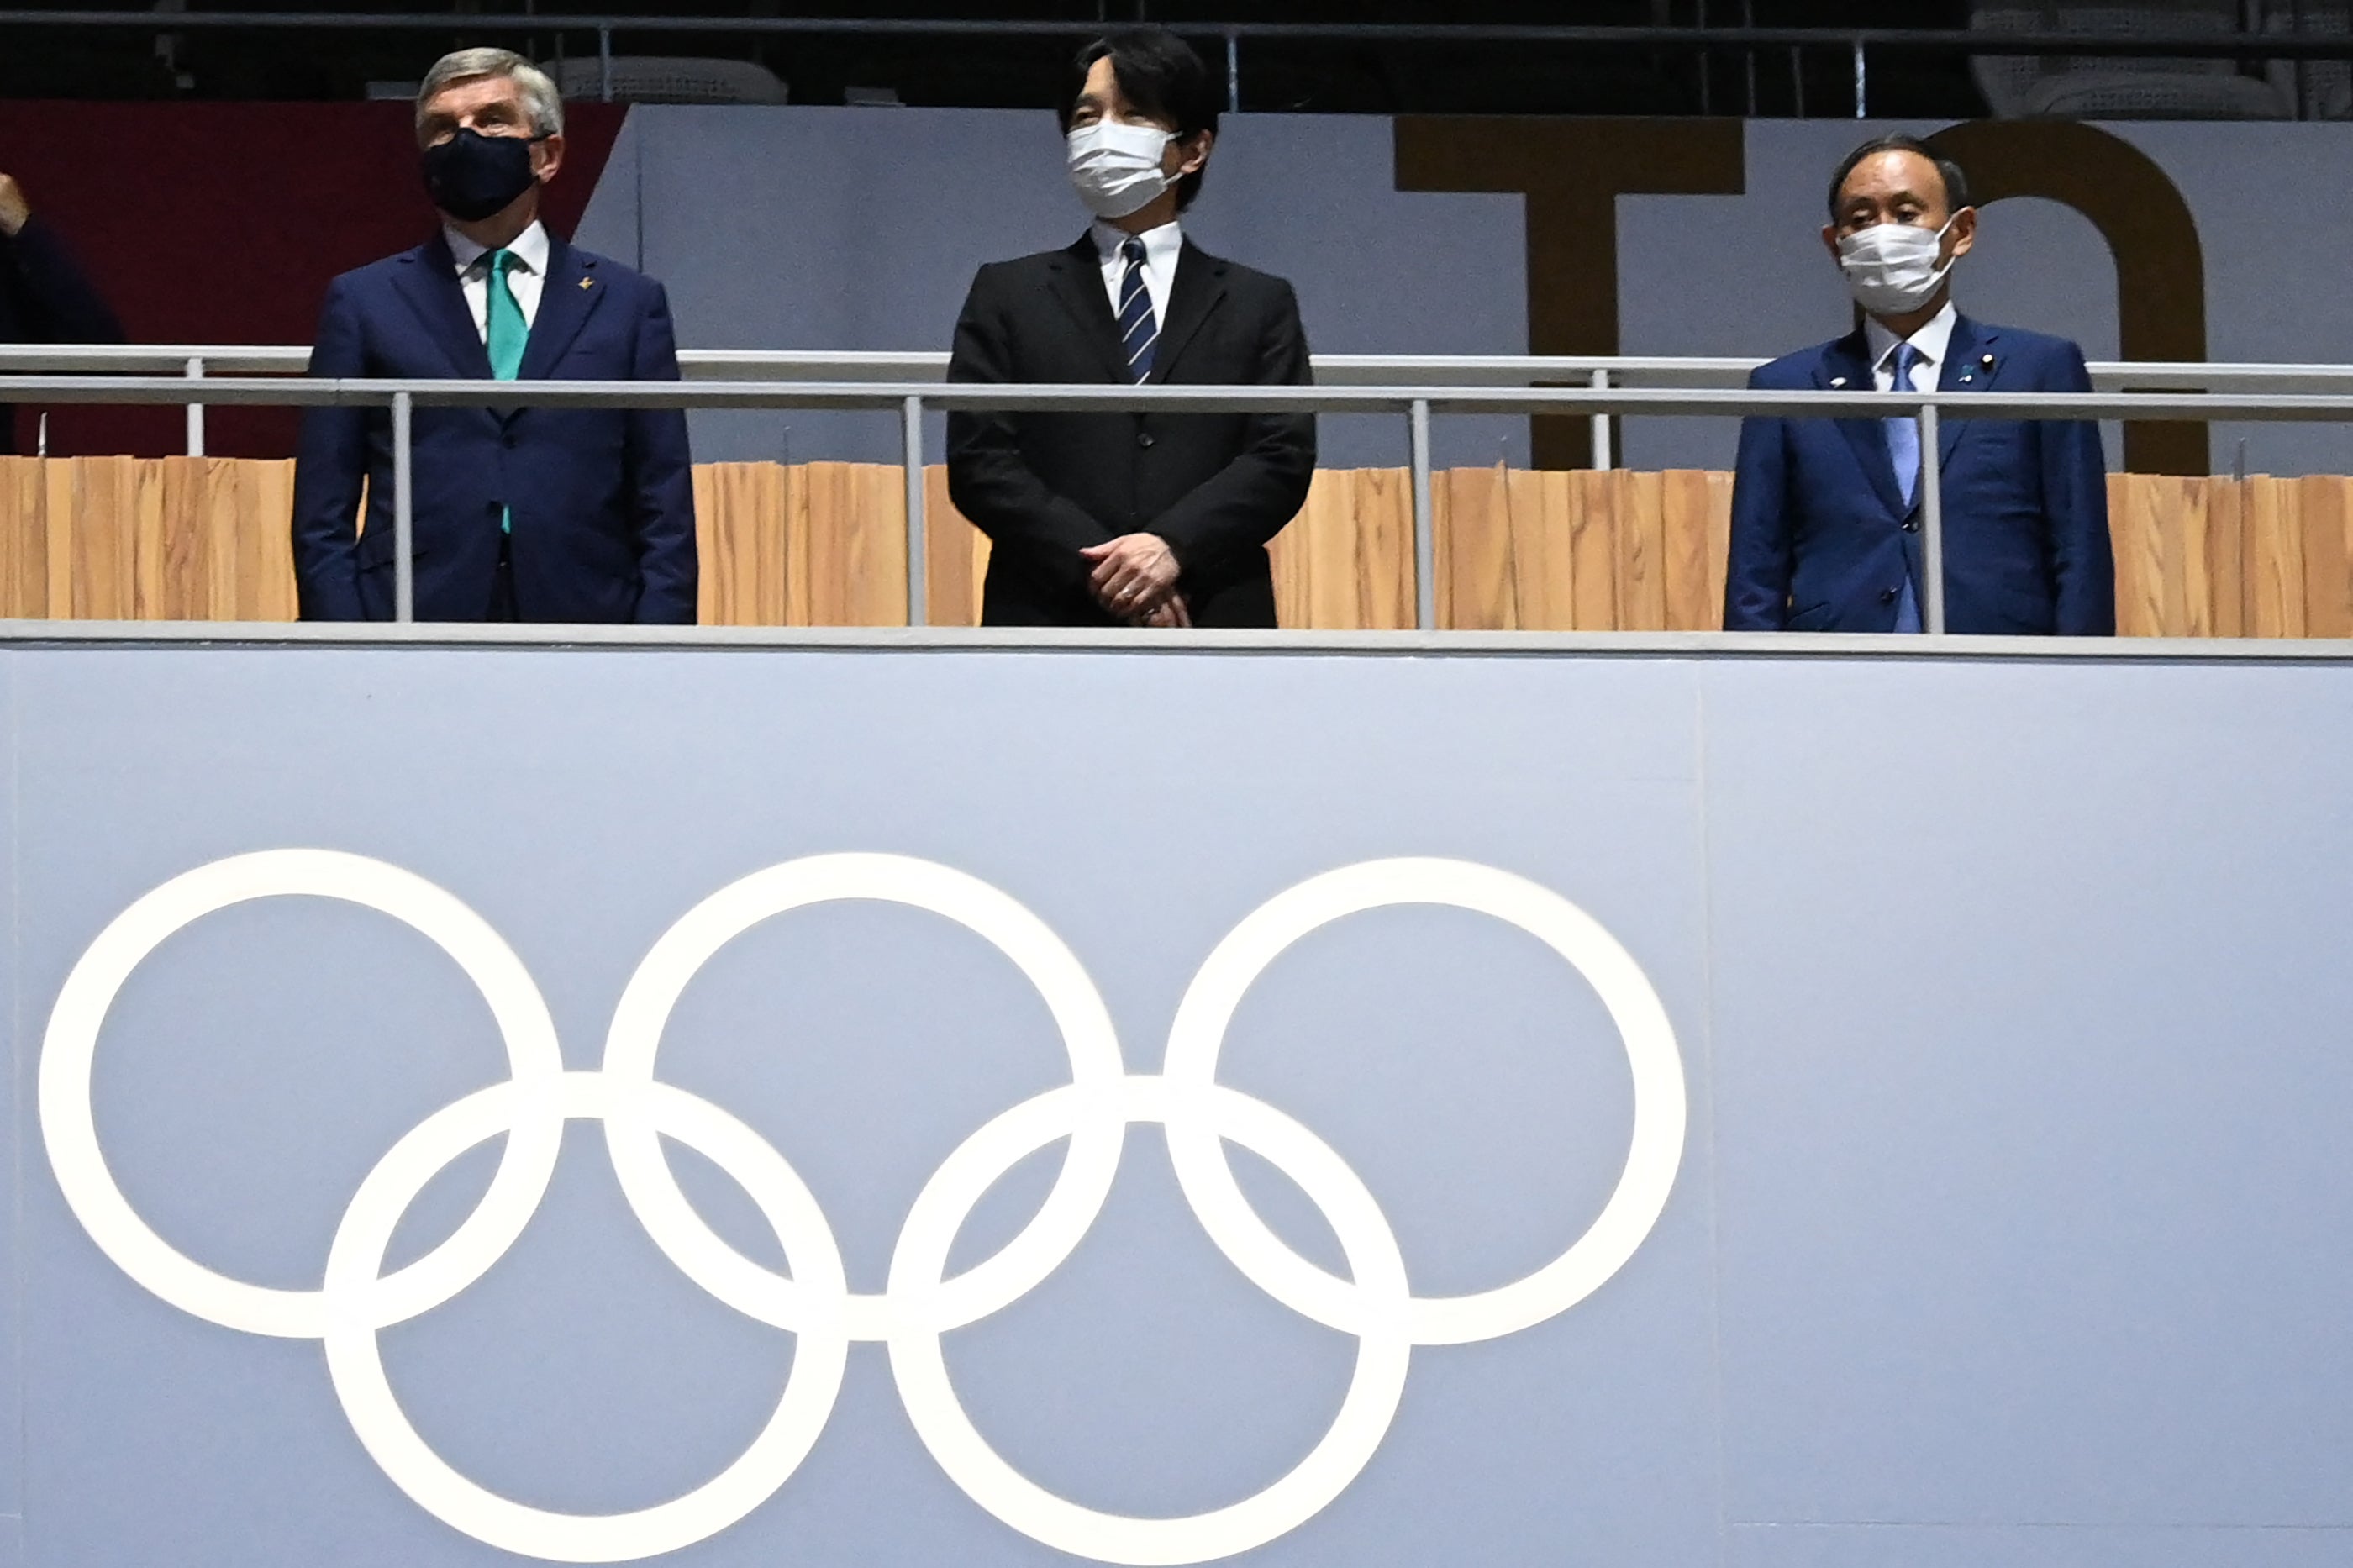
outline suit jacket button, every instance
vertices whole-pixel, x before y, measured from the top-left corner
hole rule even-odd
[[[1880,595],[1880,602],[1883,604],[1894,604],[1898,597],[1898,590],[1891,587],[1883,590]]]
[[[1907,532],[1917,532],[1921,525],[1915,517],[1906,519],[1901,525],[1904,531]]]
[[[509,449],[514,449],[517,445],[517,439],[511,432],[502,437],[502,445]]]
[[[1155,445],[1155,437],[1149,432],[1140,432],[1137,437],[1138,447],[1148,448]]]

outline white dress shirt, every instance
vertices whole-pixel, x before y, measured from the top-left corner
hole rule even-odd
[[[1918,357],[1912,368],[1907,391],[1933,391],[1937,388],[1957,319],[1957,309],[1949,298],[1942,309],[1908,339]],[[1894,355],[1901,339],[1874,317],[1865,316],[1864,329],[1872,360],[1874,388],[1881,392],[1894,391]]]
[[[1184,242],[1179,223],[1172,221],[1137,236],[1145,244],[1144,276],[1156,326],[1166,327],[1169,298]],[[1108,223],[1098,220],[1090,228],[1099,254],[1103,275],[1114,320],[1118,315],[1127,264],[1121,251],[1130,235]]]
[[[541,223],[535,220],[507,247],[520,264],[509,268],[506,279],[528,328],[533,322],[543,291],[550,251],[550,238]],[[459,283],[479,335],[488,343],[488,251],[453,227],[444,225],[445,238],[457,267]]]

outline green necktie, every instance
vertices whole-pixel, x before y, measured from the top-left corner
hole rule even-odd
[[[522,263],[512,251],[501,249],[491,253],[489,266],[486,345],[494,378],[504,381],[514,380],[518,375],[530,330],[506,275]]]
[[[494,379],[504,381],[517,380],[530,329],[508,280],[508,274],[522,262],[511,250],[500,249],[490,254],[487,279],[486,347]],[[502,510],[501,532],[512,533],[512,507]]]

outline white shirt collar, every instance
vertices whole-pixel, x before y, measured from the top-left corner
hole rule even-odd
[[[1925,364],[1941,373],[1957,316],[1957,308],[1949,296],[1942,309],[1908,339]],[[1876,318],[1865,315],[1864,328],[1873,370],[1893,374],[1893,353],[1901,340]]]
[[[1172,272],[1184,244],[1180,223],[1173,220],[1136,237],[1145,242],[1146,268],[1166,275]],[[1097,220],[1091,225],[1090,232],[1103,265],[1108,268],[1120,256],[1129,234],[1106,221]]]
[[[540,221],[535,219],[506,247],[533,274],[544,277],[551,247],[550,237]],[[461,276],[472,268],[486,252],[486,248],[471,240],[453,226],[444,224],[444,237],[459,272]]]

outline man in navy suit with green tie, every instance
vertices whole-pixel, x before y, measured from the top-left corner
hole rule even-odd
[[[1890,135],[1860,146],[1832,175],[1825,240],[1863,315],[1849,335],[1760,366],[1748,384],[1769,390],[2085,392],[2092,390],[2080,348],[2061,338],[1976,321],[1955,310],[1950,272],[1974,244],[1977,218],[1960,167],[1921,142]],[[1895,418],[1750,417],[1742,423],[1733,508],[1724,625],[1731,630],[1922,631],[1926,619],[1918,430],[1910,416]],[[2102,447],[2093,422],[1945,418],[1939,437],[1947,629],[1958,633],[2107,636],[2115,633],[2114,577]]]
[[[563,162],[563,109],[552,80],[516,54],[483,47],[446,56],[427,76],[417,98],[417,121],[426,186],[444,223],[425,245],[337,278],[329,289],[309,368],[314,376],[410,379],[672,381],[679,377],[673,328],[660,284],[551,235],[539,219],[540,191]],[[683,411],[482,405],[417,408],[412,426],[414,611],[420,620],[691,623],[697,615],[697,561],[691,465]],[[317,407],[305,414],[297,468],[292,539],[301,614],[311,619],[390,619],[396,609],[391,426],[386,408]],[[355,526],[364,484],[365,529]]]

